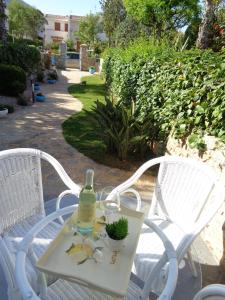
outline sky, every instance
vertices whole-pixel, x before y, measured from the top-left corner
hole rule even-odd
[[[47,14],[47,13],[52,14],[67,15],[71,14],[83,16],[91,12],[90,11],[94,12],[93,13],[101,11],[99,0],[24,0],[24,1],[40,10],[44,13]]]

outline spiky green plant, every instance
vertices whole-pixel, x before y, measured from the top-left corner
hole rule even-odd
[[[117,240],[121,240],[125,238],[128,234],[128,221],[126,218],[122,217],[117,221],[110,224],[106,224],[106,231],[108,235],[111,239]]]

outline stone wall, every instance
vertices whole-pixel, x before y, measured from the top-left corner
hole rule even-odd
[[[66,60],[65,64],[66,68],[74,68],[79,69],[80,67],[80,60],[78,59],[66,59]]]
[[[66,66],[66,57],[67,56],[63,55],[57,54],[59,55],[54,55],[55,59],[56,68],[58,69],[65,70]]]
[[[99,61],[101,61],[97,59],[92,57],[89,57],[88,50],[88,46],[84,44],[83,44],[81,45],[80,46],[80,70],[83,71],[88,71],[89,67],[91,66],[95,67],[95,68],[98,73],[99,69]]]
[[[167,145],[167,153],[171,155],[177,155],[186,157],[190,157],[204,162],[212,167],[220,174],[225,186],[225,145],[213,136],[205,136],[204,141],[206,145],[206,151],[203,153],[199,153],[198,149],[191,149],[187,144],[180,140],[177,140],[172,137],[169,138]],[[201,237],[205,243],[206,243],[217,262],[221,259],[223,250],[222,226],[225,220],[225,202],[211,222],[207,226],[201,234]]]

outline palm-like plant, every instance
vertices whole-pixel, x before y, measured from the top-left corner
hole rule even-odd
[[[7,17],[5,13],[5,11],[6,5],[4,0],[0,0],[0,41],[5,42],[6,40],[7,35],[6,26],[6,21]]]
[[[133,111],[124,107],[121,103],[113,104],[110,100],[106,98],[106,102],[104,103],[96,100],[95,106],[89,111],[85,111],[88,115],[95,123],[95,132],[102,140],[106,146],[108,152],[116,153],[121,161],[126,160],[129,153],[138,152],[143,155],[146,148],[150,139],[150,135],[153,135],[153,131],[151,122],[147,119],[140,123],[134,115]]]
[[[108,99],[106,99],[106,103],[102,103],[97,100],[95,108],[94,106],[92,111],[87,111],[87,112],[93,121],[97,122],[97,133],[106,145],[108,151],[112,153],[116,152],[120,160],[126,160],[128,152],[130,137],[131,139],[131,132],[133,125],[133,118],[123,106],[115,105]]]

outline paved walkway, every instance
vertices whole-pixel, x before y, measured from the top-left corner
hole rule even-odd
[[[84,179],[84,173],[86,169],[92,167],[95,171],[95,181],[96,189],[100,189],[105,186],[116,186],[130,176],[132,172],[128,172],[98,164],[86,157],[68,144],[63,138],[61,124],[70,116],[75,112],[79,112],[82,108],[81,102],[70,95],[67,90],[69,84],[79,83],[82,76],[90,75],[89,73],[71,69],[66,69],[68,70],[59,72],[59,80],[55,85],[41,84],[41,92],[47,96],[46,102],[42,103],[36,102],[33,106],[25,107],[8,116],[4,119],[0,119],[0,150],[9,149],[19,147],[28,147],[40,149],[52,155],[60,162],[71,177],[77,183],[82,184]],[[55,173],[54,169],[44,164],[43,169],[44,195],[46,200],[56,197],[64,188],[63,184]],[[146,186],[146,180],[144,179],[141,186],[143,190]]]

